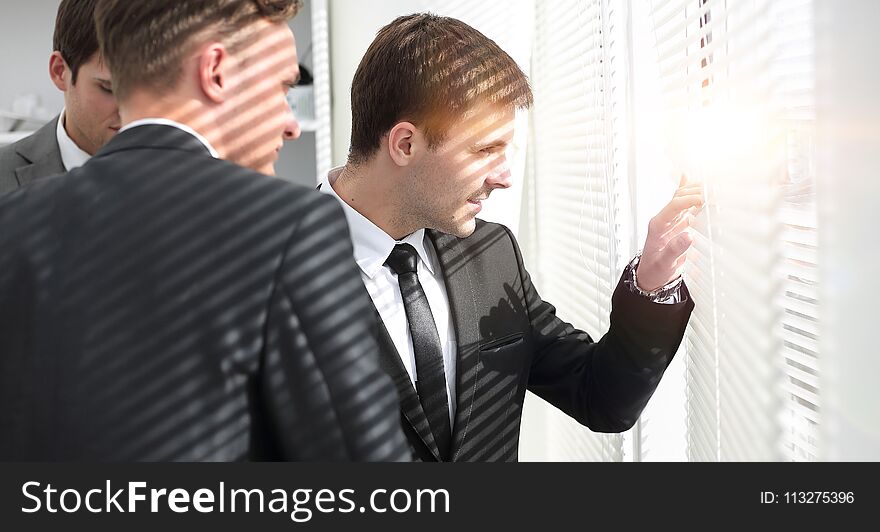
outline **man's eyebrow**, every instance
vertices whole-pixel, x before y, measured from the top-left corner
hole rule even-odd
[[[112,84],[112,81],[109,79],[103,78],[96,76],[92,78],[95,79],[93,80],[100,82],[98,83],[103,83]]]
[[[480,142],[475,143],[473,147],[477,151],[489,148],[495,148],[506,147],[511,142],[505,138],[499,138],[501,139],[496,139]]]

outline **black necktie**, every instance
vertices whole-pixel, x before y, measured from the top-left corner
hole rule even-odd
[[[398,277],[398,281],[412,338],[416,365],[416,390],[434,436],[442,459],[446,459],[449,453],[451,442],[451,429],[449,419],[449,410],[442,349],[436,325],[426,296],[417,276],[418,254],[410,244],[398,244],[394,248],[385,263]]]

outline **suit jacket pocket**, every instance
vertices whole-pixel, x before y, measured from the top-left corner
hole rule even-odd
[[[516,333],[499,338],[486,343],[480,347],[480,360],[484,369],[502,376],[513,378],[523,372],[523,368],[526,366],[527,358],[526,344],[522,333]]]
[[[480,346],[481,353],[493,353],[511,347],[521,345],[523,342],[523,333],[514,333],[486,343]]]

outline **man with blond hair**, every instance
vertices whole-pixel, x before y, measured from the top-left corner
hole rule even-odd
[[[0,403],[0,460],[396,460],[409,458],[397,415],[394,386],[377,365],[376,321],[354,263],[345,219],[335,201],[310,189],[269,177],[283,142],[298,137],[299,127],[285,100],[299,76],[294,37],[286,22],[300,9],[300,0],[98,0],[96,19],[102,54],[111,71],[123,129],[88,162],[63,178],[43,180],[0,198]]]

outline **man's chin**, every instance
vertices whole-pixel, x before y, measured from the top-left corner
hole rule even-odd
[[[457,226],[454,231],[450,231],[450,233],[459,238],[466,238],[470,236],[475,231],[476,223],[476,219],[472,217]]]
[[[251,169],[268,176],[276,177],[276,171],[274,163],[267,164],[260,164],[248,165]]]

